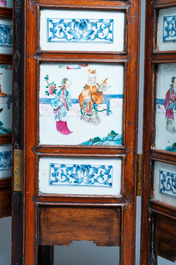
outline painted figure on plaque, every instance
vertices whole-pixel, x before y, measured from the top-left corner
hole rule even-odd
[[[8,129],[4,127],[4,122],[3,124],[2,120],[0,120],[0,135],[3,134],[10,134],[12,133],[11,129]],[[0,97],[2,98],[6,98],[7,96],[7,94],[2,91],[1,77],[3,74],[4,73],[0,73]],[[12,97],[9,97],[7,101],[8,110],[9,108],[10,110],[10,105],[12,102]],[[4,114],[2,113],[4,113],[4,109],[5,108],[1,107],[1,103],[0,106],[0,113]]]
[[[72,106],[72,102],[70,94],[68,91],[68,89],[71,85],[71,81],[69,79],[65,78],[63,79],[62,79],[60,88],[58,92],[56,93],[56,97],[52,100],[51,101],[51,105],[53,109],[53,113],[55,114],[56,126],[57,131],[64,135],[68,135],[72,133],[73,132],[69,130],[67,123],[67,111],[69,111],[70,110]],[[55,89],[54,87],[53,89]],[[51,87],[50,88],[51,90]]]
[[[176,87],[176,78],[174,75],[171,79],[171,83],[170,88],[167,92],[165,98],[164,106],[166,111],[166,115],[165,113],[166,119],[166,130],[170,132],[171,133],[176,133],[176,131],[174,123],[174,111],[176,108],[176,95],[175,91]]]
[[[7,1],[5,0],[0,0],[0,7],[6,7],[7,5]]]
[[[98,107],[103,101],[103,92],[107,90],[110,86],[107,85],[107,78],[99,85],[96,81],[96,70],[93,70],[89,69],[88,72],[88,81],[83,88],[82,92],[79,96],[79,102],[81,114],[81,120],[85,120],[87,122],[97,125],[101,122],[101,120],[98,114],[100,112],[107,111],[111,112],[110,110],[104,109],[98,109]]]

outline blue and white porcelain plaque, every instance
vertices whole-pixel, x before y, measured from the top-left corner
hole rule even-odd
[[[0,19],[0,53],[5,54],[12,54],[12,50],[13,42],[12,44],[13,36],[13,31],[12,24],[12,20],[6,19]]]
[[[176,41],[176,15],[174,16],[164,16],[163,21],[164,19],[164,25],[163,40],[166,41]]]
[[[113,169],[112,165],[99,165],[79,164],[80,165],[72,164],[63,164],[51,163],[50,166],[50,185],[66,185],[87,186],[112,187],[112,179]]]
[[[12,167],[12,151],[3,151],[1,152],[0,153],[0,170],[3,170],[8,169]]]
[[[154,191],[153,198],[163,203],[166,203],[172,206],[176,206],[176,165],[155,161],[154,164]]]
[[[159,10],[158,20],[157,35],[157,50],[162,51],[169,51],[176,50],[176,7],[172,8],[162,9]]]
[[[125,17],[125,13],[123,12],[95,11],[75,10],[50,10],[44,9],[40,11],[40,46],[41,50],[66,51],[115,51],[119,52],[124,51]]]
[[[7,178],[7,177],[11,177],[12,175],[12,146],[10,145],[0,145],[0,179]]]
[[[91,158],[59,157],[55,158],[51,157],[40,158],[39,163],[39,192],[42,193],[65,194],[92,195],[113,195],[120,196],[121,190],[122,161],[120,158]]]
[[[112,43],[114,40],[114,20],[112,19],[72,19],[58,18],[56,19],[48,18],[47,22],[48,32],[48,42],[87,42],[91,43],[94,42],[103,43],[101,42],[108,43]]]
[[[0,46],[5,46],[12,47],[12,26],[10,25],[0,24]]]
[[[176,197],[176,173],[160,169],[160,193],[166,194],[172,196]]]

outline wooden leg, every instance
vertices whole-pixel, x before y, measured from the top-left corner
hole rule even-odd
[[[53,265],[54,263],[54,247],[52,246],[40,246],[39,244],[38,253],[38,265]]]

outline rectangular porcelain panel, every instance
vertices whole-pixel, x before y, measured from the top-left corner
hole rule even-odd
[[[0,7],[14,8],[13,7],[13,1],[11,0],[0,0]]]
[[[91,11],[65,10],[41,10],[40,17],[40,46],[41,50],[72,51],[118,51],[120,52],[124,50],[125,16],[124,12]]]
[[[87,158],[78,158],[72,157],[66,158],[62,157],[56,158],[46,157],[48,158],[40,158],[39,165],[39,191],[43,193],[67,194],[94,195],[120,195],[121,189],[122,163],[121,159]]]
[[[158,22],[158,37],[157,35],[158,43],[158,50],[161,51],[167,51],[176,50],[176,7],[172,8],[164,9],[162,9],[159,11]]]
[[[156,138],[155,140],[156,148],[172,152],[176,152],[176,66],[175,62],[170,64],[160,64],[158,67],[157,89],[156,112]]]
[[[12,45],[13,35],[12,24],[12,20],[6,19],[0,19],[0,53],[3,54],[12,54]]]
[[[10,65],[0,65],[0,135],[9,134],[13,133],[12,132],[12,66]]]
[[[176,206],[176,165],[169,164],[160,162],[155,162],[154,165],[154,185],[155,187],[154,198],[162,202],[167,203],[173,206]]]
[[[10,145],[0,145],[0,179],[7,178],[12,176],[12,146]]]
[[[47,145],[83,145],[87,146],[100,145],[122,145],[123,104],[124,76],[124,66],[120,64],[66,64],[41,63],[40,68],[39,115],[40,113],[39,126],[39,136],[40,144]]]

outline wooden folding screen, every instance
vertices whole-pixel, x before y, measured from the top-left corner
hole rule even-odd
[[[144,170],[143,193],[142,216],[142,232],[141,245],[142,253],[141,264],[157,264],[157,255],[173,261],[176,259],[176,166],[176,123],[175,119],[176,101],[176,2],[173,0],[155,0],[146,2],[146,54],[145,77],[144,116]]]
[[[45,247],[49,254],[52,245],[67,245],[74,240],[87,240],[93,241],[99,246],[121,246],[120,264],[135,264],[135,235],[136,187],[138,88],[138,52],[139,30],[139,1],[135,0],[130,1],[78,1],[43,0],[33,1],[24,1],[24,8],[19,5],[24,15],[24,60],[21,66],[24,70],[24,104],[23,108],[24,118],[20,124],[24,124],[24,142],[20,145],[24,152],[23,229],[23,265],[38,264],[39,245],[41,254]],[[13,262],[21,262],[20,250],[13,248]],[[20,191],[15,191],[13,196],[21,202]],[[21,217],[14,214],[14,229]],[[20,139],[16,138],[15,145]],[[23,81],[17,80],[17,84]]]

